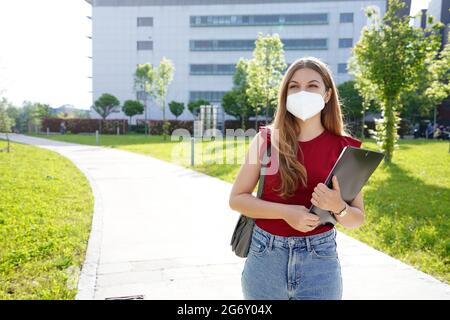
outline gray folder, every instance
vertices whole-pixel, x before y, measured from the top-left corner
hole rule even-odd
[[[332,190],[332,176],[337,176],[341,192],[342,199],[349,204],[353,201],[369,178],[378,166],[384,157],[384,153],[350,146],[346,146],[342,151],[324,183]],[[311,205],[309,212],[319,216],[321,224],[331,223],[333,225],[337,223],[336,219],[331,211],[321,209],[313,205]]]

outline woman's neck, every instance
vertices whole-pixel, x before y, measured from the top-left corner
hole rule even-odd
[[[307,141],[312,139],[316,137],[322,133],[325,129],[321,122],[320,117],[308,119],[307,121],[303,121],[299,119],[298,118],[298,123],[300,127],[300,131],[301,131],[298,138],[299,141]]]

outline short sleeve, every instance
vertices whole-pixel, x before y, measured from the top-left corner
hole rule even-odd
[[[362,141],[353,137],[347,136],[345,137],[344,138],[345,144],[348,145],[358,148],[360,148],[362,144]]]

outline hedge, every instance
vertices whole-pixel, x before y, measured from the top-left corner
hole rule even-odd
[[[121,128],[120,129],[120,134],[127,133],[128,131],[128,120],[124,119],[112,119],[108,120],[96,119],[74,118],[69,119],[53,118],[44,118],[41,127],[42,131],[46,132],[48,127],[50,132],[60,132],[60,125],[63,120],[66,126],[66,133],[95,133],[96,130],[99,130],[99,133],[106,134],[113,134],[117,133],[117,127]]]
[[[182,120],[166,120],[170,123],[169,130],[170,135],[174,130],[179,129],[184,129],[188,130],[191,135],[193,135],[193,120],[186,121]],[[149,134],[154,135],[163,135],[163,120],[147,120],[148,127],[149,131]],[[145,120],[138,119],[137,122],[138,132],[144,132],[144,128]]]

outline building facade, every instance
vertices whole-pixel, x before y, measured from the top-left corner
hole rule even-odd
[[[205,99],[220,106],[222,95],[232,88],[232,76],[239,58],[251,59],[258,32],[265,34],[278,33],[283,43],[287,65],[304,56],[316,56],[328,64],[338,84],[351,79],[347,71],[347,62],[351,55],[351,48],[358,42],[361,30],[368,22],[364,12],[366,6],[374,6],[382,16],[386,10],[386,0],[282,0],[278,1],[260,0],[85,0],[92,5],[92,24],[93,102],[103,93],[114,94],[122,102],[137,97],[133,84],[133,74],[138,63],[150,63],[156,67],[164,56],[174,63],[175,71],[173,81],[168,88],[167,102],[176,101],[185,103],[186,109],[178,119],[189,120],[195,119],[186,107],[190,100]],[[147,119],[162,119],[162,109],[152,101],[147,101]],[[123,113],[115,113],[109,118],[127,118]],[[166,105],[166,115],[168,119],[175,119]],[[99,116],[92,110],[92,117]],[[234,118],[225,114],[225,119]],[[143,119],[144,115],[133,117]]]

